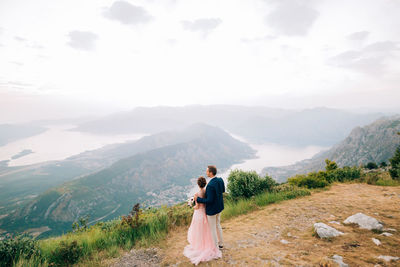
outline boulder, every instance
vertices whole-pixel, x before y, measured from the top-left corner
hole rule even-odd
[[[392,236],[392,234],[387,232],[383,232],[382,234],[381,232],[381,235],[386,236]]]
[[[348,264],[344,263],[343,261],[343,257],[338,255],[334,255],[333,257],[332,255],[332,260],[338,264],[339,264],[340,267],[348,267]]]
[[[372,239],[372,240],[375,244],[379,246],[380,244],[381,246],[381,244],[380,240],[373,238]]]
[[[372,217],[366,215],[362,213],[357,213],[347,218],[343,223],[346,224],[352,224],[350,223],[358,224],[360,228],[371,230],[375,229],[378,230],[382,230],[383,228],[383,226],[379,221]]]
[[[387,262],[394,261],[396,261],[400,259],[399,257],[387,256],[380,255],[380,256],[376,258],[381,259]]]
[[[332,227],[329,226],[323,223],[315,223],[314,225],[314,229],[320,238],[327,238],[339,236],[345,234],[341,232]]]

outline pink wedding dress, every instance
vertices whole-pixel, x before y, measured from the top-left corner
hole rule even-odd
[[[208,222],[205,210],[205,204],[198,203],[200,209],[195,209],[192,219],[191,224],[188,230],[187,238],[189,243],[184,249],[184,255],[189,258],[192,263],[196,265],[203,261],[208,261],[222,257],[222,254],[218,247],[214,243]],[[204,193],[200,191],[199,194],[198,192],[199,197],[204,197]]]

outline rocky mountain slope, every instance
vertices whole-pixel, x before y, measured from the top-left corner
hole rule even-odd
[[[329,150],[321,152],[310,159],[304,160],[292,165],[281,167],[269,167],[263,169],[262,174],[267,173],[279,181],[284,181],[289,177],[298,174],[325,169],[325,158],[336,161],[341,166],[357,166],[371,162],[380,163],[384,161],[387,162],[393,155],[397,146],[400,145],[400,136],[396,133],[400,131],[400,117],[396,116],[388,118],[382,118],[364,127],[357,127],[353,129],[349,136]]]
[[[158,148],[143,151],[117,161],[109,167],[102,170],[66,183],[61,186],[49,190],[33,199],[23,209],[18,209],[0,221],[0,228],[10,231],[17,231],[47,226],[51,229],[46,234],[59,233],[71,229],[71,223],[81,217],[89,216],[90,222],[109,219],[128,213],[134,204],[138,202],[149,205],[158,206],[164,204],[173,204],[185,200],[188,188],[192,186],[191,179],[204,174],[207,165],[214,164],[221,170],[244,159],[254,156],[254,151],[247,145],[233,138],[228,134],[218,128],[205,125],[197,124],[181,132],[168,134],[159,136],[164,145]],[[137,146],[142,148],[154,146],[147,146],[144,140]],[[166,142],[167,138],[171,142]],[[181,140],[177,144],[176,140]]]

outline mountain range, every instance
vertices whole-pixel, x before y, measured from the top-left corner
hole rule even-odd
[[[129,112],[122,112],[91,121],[79,124],[74,130],[102,134],[151,133],[185,127],[196,122],[217,126],[229,132],[243,137],[251,143],[274,143],[297,146],[315,145],[324,146],[330,146],[344,139],[354,127],[366,125],[383,115],[378,113],[359,114],[341,110],[326,108],[317,108],[302,110],[279,109],[264,107],[254,107],[219,105],[212,105],[208,106],[199,105],[195,106],[173,107],[142,107],[136,108]]]
[[[89,216],[89,221],[93,223],[99,220],[106,220],[123,214],[127,214],[134,204],[138,202],[147,206],[157,206],[165,204],[174,204],[185,200],[187,191],[193,186],[193,179],[204,174],[207,165],[214,164],[222,171],[246,158],[254,157],[255,151],[246,144],[234,139],[227,133],[218,128],[202,124],[196,124],[182,131],[161,133],[154,136],[145,137],[134,143],[123,146],[117,149],[109,147],[107,155],[114,158],[124,157],[114,162],[108,158],[102,158],[110,161],[111,165],[93,173],[69,181],[59,186],[51,188],[35,197],[21,208],[17,208],[0,221],[0,228],[9,231],[21,231],[31,228],[38,228],[49,227],[45,235],[58,234],[70,229],[72,223],[81,217]],[[88,153],[84,153],[68,160],[75,160],[85,158]],[[102,153],[95,153],[101,157]],[[128,153],[132,155],[126,157]]]
[[[400,144],[400,136],[396,133],[400,132],[400,116],[394,116],[381,118],[366,126],[362,127],[357,127],[353,129],[347,138],[325,151],[320,152],[310,159],[303,160],[292,165],[280,167],[269,167],[262,170],[262,175],[268,174],[280,182],[286,181],[287,178],[296,174],[305,173],[324,169],[325,165],[325,159],[329,159],[334,161],[340,166],[358,166],[367,164],[369,162],[374,162],[378,164],[382,162],[387,162],[394,154],[396,149]]]

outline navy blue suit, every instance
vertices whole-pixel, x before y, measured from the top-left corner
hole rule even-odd
[[[220,213],[224,208],[223,198],[223,194],[225,191],[225,187],[223,179],[218,177],[213,177],[209,182],[206,188],[205,197],[206,198],[202,198],[198,197],[197,200],[198,203],[202,203],[206,204],[206,214],[210,216]]]

